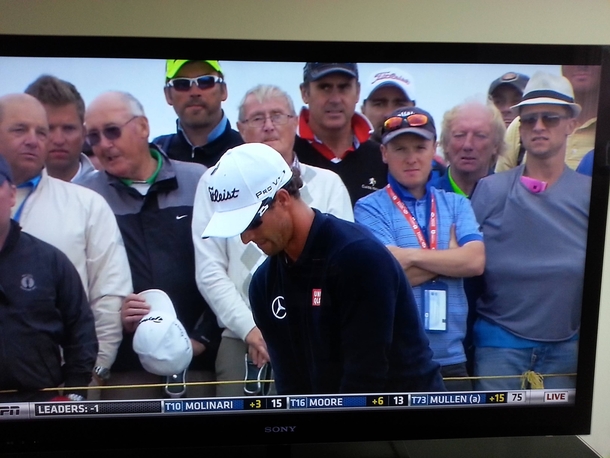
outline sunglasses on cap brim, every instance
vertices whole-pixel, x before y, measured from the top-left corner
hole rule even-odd
[[[383,127],[383,133],[391,132],[398,129],[406,127],[421,127],[425,125],[429,122],[428,116],[424,114],[415,113],[405,117],[399,116],[394,116],[389,118],[384,122]]]

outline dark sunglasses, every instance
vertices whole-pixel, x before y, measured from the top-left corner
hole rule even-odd
[[[389,118],[384,122],[383,126],[383,130],[385,133],[394,131],[400,128],[407,127],[420,127],[426,125],[429,121],[429,117],[423,114],[416,113],[404,117],[400,116],[396,116]]]
[[[110,126],[104,127],[101,131],[94,130],[86,134],[85,138],[88,144],[92,147],[98,145],[101,141],[102,135],[108,140],[113,141],[121,137],[122,133],[122,129],[129,123],[140,116],[136,115],[123,124],[119,126]]]
[[[520,117],[520,122],[522,126],[532,129],[537,123],[540,118],[543,124],[547,128],[552,128],[558,126],[562,119],[568,119],[568,116],[564,116],[553,113],[531,113]]]
[[[197,86],[198,88],[203,90],[212,88],[215,84],[224,82],[223,78],[215,75],[206,75],[193,78],[181,77],[172,79],[167,82],[166,87],[173,87],[177,91],[181,92],[185,92],[189,91],[192,86]]]
[[[261,226],[263,222],[262,217],[268,209],[272,206],[275,197],[269,197],[262,202],[260,207],[255,216],[251,222],[246,228],[243,232],[256,229]]]

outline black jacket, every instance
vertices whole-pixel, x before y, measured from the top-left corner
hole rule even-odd
[[[182,161],[199,163],[208,167],[214,166],[225,152],[229,149],[244,143],[239,133],[231,128],[231,124],[227,121],[226,127],[224,131],[219,137],[204,145],[200,146],[191,146],[181,129],[178,129],[179,120],[177,123],[177,133],[159,136],[153,140],[153,143],[166,153],[169,158]]]
[[[195,264],[191,230],[194,197],[199,180],[205,170],[204,166],[170,160],[163,154],[163,162],[155,181],[145,196],[116,177],[104,172],[93,175],[79,183],[103,195],[113,211],[124,241],[131,270],[134,291],[138,293],[155,287],[166,292],[173,302],[178,318],[192,338],[205,344],[208,350],[193,359],[190,369],[210,369],[214,367],[215,354],[220,341],[220,329],[215,316],[198,290],[195,278]],[[124,371],[143,370],[138,358],[132,347],[133,334],[125,334],[112,371]],[[150,144],[151,151],[158,148]]]
[[[11,221],[10,233],[0,253],[0,390],[18,390],[24,392],[32,392],[41,388],[56,387],[63,383],[66,387],[87,386],[90,381],[98,350],[93,315],[77,271],[65,254],[58,249],[22,231],[16,221]],[[18,395],[0,395],[0,401],[6,401],[24,399]],[[57,392],[47,392],[48,398],[56,396]]]

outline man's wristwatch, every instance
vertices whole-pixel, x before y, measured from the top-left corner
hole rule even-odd
[[[97,377],[104,381],[107,381],[110,377],[110,371],[108,368],[101,366],[98,366],[94,367],[93,372]]]

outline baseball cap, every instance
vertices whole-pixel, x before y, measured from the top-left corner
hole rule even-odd
[[[163,291],[156,289],[150,289],[140,293],[151,308],[149,313],[141,319],[134,335],[133,342],[133,349],[138,355],[141,363],[146,371],[158,375],[167,376],[180,373],[188,367],[193,355],[190,339],[185,329],[178,319],[172,302],[168,295]]]
[[[572,86],[568,79],[559,75],[555,75],[543,72],[537,72],[531,78],[526,86],[520,103],[511,107],[514,111],[519,112],[520,108],[526,105],[543,104],[565,105],[571,108],[574,117],[578,116],[582,108],[574,100],[574,95]]]
[[[247,143],[228,150],[221,158],[216,166],[206,172],[206,186],[214,212],[201,237],[232,237],[242,233],[252,221],[258,212],[263,211],[263,200],[274,197],[277,191],[292,179],[292,172],[289,166],[280,154],[270,146],[260,143]]]
[[[333,63],[313,62],[309,62],[305,64],[303,71],[303,76],[304,82],[308,82],[315,81],[331,73],[343,73],[355,78],[358,79],[358,72],[357,63]]]
[[[495,89],[502,85],[506,85],[511,86],[518,90],[522,94],[530,78],[526,75],[514,72],[507,72],[492,82],[487,93],[491,96]]]
[[[5,181],[10,181],[8,182],[13,183],[13,181],[11,169],[8,163],[4,157],[0,155],[0,185],[4,184]]]
[[[371,74],[363,87],[363,91],[366,95],[365,100],[369,98],[373,92],[382,87],[388,86],[392,86],[396,87],[403,92],[406,98],[411,101],[415,102],[415,91],[413,77],[408,73],[396,68],[386,68],[374,72]]]
[[[418,135],[428,140],[434,140],[436,137],[436,130],[433,118],[428,112],[418,107],[406,107],[394,111],[386,119],[382,125],[381,134],[382,144],[386,144],[391,140],[400,135],[410,133]]]
[[[197,60],[187,60],[171,59],[166,60],[166,79],[171,79],[175,77],[175,76],[182,67],[184,65],[189,62],[195,61]],[[222,70],[218,61],[209,61],[205,60],[204,62],[210,65],[216,72],[222,73]]]

